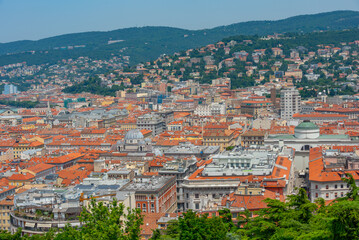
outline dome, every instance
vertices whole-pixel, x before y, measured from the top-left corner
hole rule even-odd
[[[295,133],[295,137],[301,139],[314,139],[319,137],[320,135],[320,130],[318,126],[308,120],[305,120],[297,126],[294,131]]]
[[[305,120],[296,127],[295,128],[295,129],[310,130],[319,129],[319,127],[315,124],[309,121],[309,120]]]
[[[124,139],[127,140],[132,140],[137,139],[135,140],[143,139],[144,137],[140,130],[136,129],[135,129],[128,131],[125,136]]]

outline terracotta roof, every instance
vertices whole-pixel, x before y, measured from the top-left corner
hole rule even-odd
[[[49,169],[54,168],[56,167],[54,166],[49,164],[43,163],[39,163],[41,164],[38,164],[34,166],[32,166],[26,169],[27,170],[32,172],[36,174]]]
[[[35,176],[29,173],[26,173],[22,174],[14,174],[7,179],[10,181],[25,181],[32,180]]]

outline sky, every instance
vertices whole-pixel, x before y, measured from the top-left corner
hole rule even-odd
[[[34,40],[69,33],[92,31],[106,31],[129,27],[156,26],[168,26],[189,29],[200,29],[253,20],[276,20],[298,15],[325,12],[339,10],[352,10],[359,11],[359,0],[231,0],[0,0],[0,43],[21,40]]]

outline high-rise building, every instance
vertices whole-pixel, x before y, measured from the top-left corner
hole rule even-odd
[[[4,85],[4,89],[2,93],[3,94],[14,94],[19,93],[18,88],[17,90],[17,86],[10,84],[6,84]]]
[[[301,111],[301,97],[298,90],[293,87],[292,88],[282,89],[281,92],[280,106],[281,110],[281,117],[282,119],[291,120],[293,115],[293,114],[298,113]]]
[[[276,88],[274,87],[270,89],[272,90],[270,91],[271,95],[271,101],[274,107],[275,107],[276,103]]]

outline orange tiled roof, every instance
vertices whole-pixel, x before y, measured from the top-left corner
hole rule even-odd
[[[55,168],[55,166],[49,164],[43,163],[39,163],[39,164],[32,166],[26,169],[27,170],[35,173],[36,174],[49,169],[51,168]]]
[[[25,173],[27,174],[14,174],[7,179],[10,181],[25,181],[32,180],[35,176],[29,173]]]

